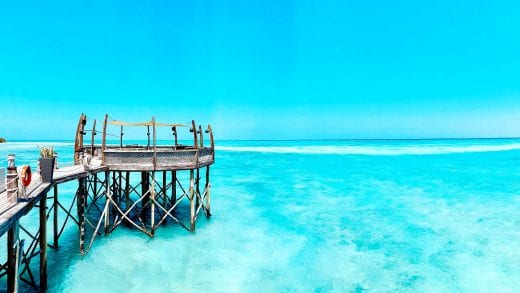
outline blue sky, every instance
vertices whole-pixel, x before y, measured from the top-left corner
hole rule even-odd
[[[148,120],[153,114],[162,121],[211,123],[219,139],[271,139],[479,137],[520,136],[520,2],[511,1],[236,1],[5,1],[0,4],[0,135],[13,139],[72,139],[79,114],[84,111],[90,118],[102,119],[104,112],[118,119],[134,121]]]

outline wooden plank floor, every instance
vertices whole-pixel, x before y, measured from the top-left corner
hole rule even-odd
[[[80,165],[68,166],[55,170],[53,176],[54,182],[53,184],[41,182],[39,173],[33,173],[33,179],[31,185],[27,187],[26,198],[18,199],[17,203],[8,209],[0,212],[0,236],[7,232],[12,225],[14,223],[30,211],[33,206],[40,200],[43,195],[44,197],[54,184],[58,184],[86,177],[92,174],[106,170],[106,166],[100,166],[92,167],[88,170],[85,170],[84,167]],[[0,197],[7,197],[6,191],[0,194]]]

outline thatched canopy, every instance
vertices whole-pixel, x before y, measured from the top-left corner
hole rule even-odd
[[[5,143],[6,141],[6,139],[4,138],[0,138],[0,143]]]

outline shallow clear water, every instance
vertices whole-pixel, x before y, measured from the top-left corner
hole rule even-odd
[[[85,257],[78,254],[77,229],[71,225],[60,240],[60,250],[49,252],[50,291],[65,292],[276,291],[466,291],[516,291],[520,286],[520,140],[453,140],[407,141],[376,140],[369,141],[224,141],[217,143],[216,162],[212,170],[212,219],[199,218],[196,232],[191,234],[177,225],[161,226],[153,240],[136,230],[119,228],[110,236],[97,238],[93,248]],[[18,165],[35,162],[38,155],[35,142],[0,144],[0,166],[6,166],[7,153],[16,153]],[[53,143],[60,154],[60,164],[67,164],[72,158],[72,143]],[[60,187],[60,197],[71,198],[75,189],[75,183]],[[30,215],[24,220],[29,226],[37,223],[37,215]],[[5,249],[5,235],[2,239],[2,256]]]

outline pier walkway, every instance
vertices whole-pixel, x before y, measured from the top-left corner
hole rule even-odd
[[[213,134],[210,124],[205,130],[193,120],[190,125],[156,122],[154,118],[149,122],[130,123],[112,119],[105,115],[102,131],[96,130],[96,120],[88,121],[86,115],[81,114],[75,136],[73,165],[60,168],[53,167],[52,150],[47,161],[40,161],[39,168],[47,171],[33,172],[31,184],[22,188],[24,180],[18,176],[13,155],[10,159],[6,183],[7,190],[0,193],[0,237],[7,234],[7,259],[5,263],[0,262],[0,278],[7,276],[7,292],[17,292],[22,281],[36,291],[45,291],[47,287],[47,248],[59,249],[59,238],[67,225],[76,225],[78,229],[79,253],[88,253],[98,235],[109,234],[121,225],[132,227],[152,237],[161,224],[172,221],[193,233],[198,215],[202,212],[210,218],[210,167],[215,159]],[[123,128],[136,126],[145,128],[147,136],[147,145],[125,145],[123,141]],[[159,126],[171,128],[171,145],[157,145],[156,130]],[[74,196],[59,197],[59,185],[68,182],[78,182]],[[189,128],[189,135],[193,140],[193,145],[178,144],[178,129]],[[19,221],[33,210],[38,210],[38,223],[32,223],[26,228]],[[106,136],[119,137],[119,144],[109,144]],[[209,134],[209,145],[205,147],[203,133]],[[97,144],[95,138],[98,132],[102,134],[102,142]],[[89,133],[90,144],[84,144],[84,136]],[[109,133],[109,126],[116,129],[119,135]],[[39,262],[38,274],[32,273],[36,268],[36,258]],[[190,213],[176,212],[182,206]],[[48,174],[46,181],[40,175]],[[48,227],[52,218],[52,231]],[[47,236],[52,236],[51,242],[47,241]],[[200,176],[202,168],[206,176]],[[91,125],[91,129],[86,129],[86,125]]]

